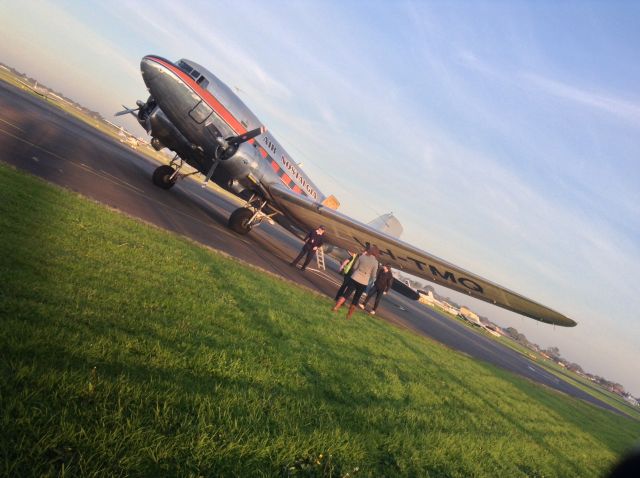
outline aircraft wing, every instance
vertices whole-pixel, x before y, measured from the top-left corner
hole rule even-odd
[[[395,268],[492,304],[542,322],[569,327],[577,325],[575,321],[551,309],[421,250],[348,217],[328,207],[295,193],[283,185],[273,184],[267,188],[278,208],[291,220],[308,231],[322,225],[326,227],[326,241],[342,248],[353,251],[360,251],[369,243],[378,247],[381,253],[380,260]]]

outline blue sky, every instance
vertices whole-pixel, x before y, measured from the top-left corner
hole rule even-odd
[[[553,328],[475,301],[470,306],[503,326],[513,326],[544,347],[559,346],[565,357],[581,364],[586,370],[620,382],[631,392],[640,396],[640,376],[637,365],[640,354],[640,297],[635,283],[640,273],[640,71],[638,59],[640,4],[629,2],[279,2],[27,2],[0,3],[3,28],[0,34],[0,59],[106,115],[147,96],[139,72],[140,57],[151,52],[172,59],[186,57],[203,64],[231,86],[240,88],[240,96],[324,191],[340,198],[342,211],[364,221],[392,210],[405,227],[404,240],[573,317],[580,324],[574,329]],[[137,124],[129,123],[130,130],[142,135]]]

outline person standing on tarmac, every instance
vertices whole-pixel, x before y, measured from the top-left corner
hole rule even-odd
[[[332,310],[336,313],[353,292],[354,296],[347,314],[347,319],[351,318],[363,293],[371,278],[376,272],[378,268],[378,264],[377,257],[379,253],[377,247],[372,245],[358,258],[353,268],[353,272],[348,281],[346,289],[338,299]]]
[[[325,226],[319,226],[316,230],[310,231],[304,239],[304,244],[299,254],[290,264],[292,266],[296,266],[305,254],[307,255],[300,270],[304,271],[318,249],[322,246],[324,241],[323,236],[325,230]]]
[[[383,295],[386,295],[393,281],[393,276],[390,267],[385,263],[378,271],[374,284],[370,292],[368,293],[364,303],[359,305],[359,307],[364,310],[368,302],[374,294],[376,295],[373,308],[370,313],[371,315],[375,315],[380,302]]]
[[[356,253],[349,251],[350,256],[342,262],[339,272],[344,276],[343,282],[337,292],[335,296],[336,302],[344,292],[347,286],[349,278],[350,278],[354,270],[354,266],[356,262],[360,255]]]

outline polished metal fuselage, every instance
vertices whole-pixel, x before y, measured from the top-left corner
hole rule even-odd
[[[165,146],[174,151],[189,164],[205,175],[215,159],[215,150],[219,145],[218,139],[239,135],[262,125],[258,119],[231,89],[211,73],[197,64],[188,60],[180,60],[177,64],[151,54],[141,60],[141,70],[143,79],[151,96],[140,123]],[[222,161],[213,178],[216,183],[235,193],[246,191],[264,193],[270,184],[282,183],[294,191],[315,201],[322,201],[325,197],[278,143],[269,131],[258,137],[240,145],[237,152],[229,158]]]

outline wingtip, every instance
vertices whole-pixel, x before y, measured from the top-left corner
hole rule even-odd
[[[563,316],[559,319],[554,319],[550,321],[551,324],[560,326],[565,327],[573,327],[577,326],[577,322],[565,316]]]

